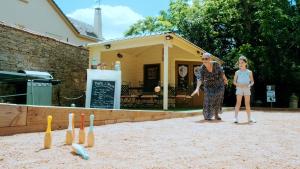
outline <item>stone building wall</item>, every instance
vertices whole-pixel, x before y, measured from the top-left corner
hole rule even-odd
[[[14,27],[0,22],[0,71],[11,71],[15,72],[21,70],[46,71],[50,73],[55,79],[61,80],[61,84],[53,87],[53,93],[52,95],[53,105],[59,105],[59,101],[63,106],[73,103],[79,106],[84,106],[84,96],[76,100],[69,100],[68,98],[78,97],[84,94],[86,86],[86,70],[88,67],[88,51],[87,49],[63,42],[57,40],[43,35]],[[14,92],[9,85],[2,84],[2,93],[7,93]],[[10,90],[4,89],[5,88],[10,88]]]

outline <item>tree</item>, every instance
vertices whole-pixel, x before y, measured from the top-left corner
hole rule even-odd
[[[287,97],[294,91],[300,96],[300,82],[297,78],[300,71],[300,29],[299,0],[204,0],[202,1],[196,0],[190,5],[187,0],[172,0],[167,11],[162,11],[158,17],[153,17],[151,20],[147,18],[133,25],[126,35],[139,34],[166,31],[173,31],[224,60],[231,76],[233,75],[235,63],[240,54],[246,55],[250,61],[250,69],[254,72],[256,83],[255,88],[258,98],[265,98],[265,84],[276,84],[279,104],[286,105],[288,101]],[[288,85],[291,91],[283,92]]]

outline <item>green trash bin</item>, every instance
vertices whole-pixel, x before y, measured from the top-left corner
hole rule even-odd
[[[294,94],[296,93],[293,93],[290,98],[289,107],[292,108],[298,108],[298,97]]]
[[[40,105],[51,106],[52,104],[52,83],[37,81],[32,80],[28,80],[27,85],[27,96],[26,101],[28,105]]]

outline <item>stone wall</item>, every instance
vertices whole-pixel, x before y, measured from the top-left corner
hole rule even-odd
[[[58,40],[25,30],[20,29],[9,25],[6,25],[0,22],[0,71],[11,71],[15,72],[21,70],[47,71],[56,79],[61,80],[61,84],[53,87],[53,96],[52,94],[53,105],[59,105],[59,101],[63,105],[70,105],[72,102],[79,106],[84,106],[84,102],[85,98],[83,97],[77,100],[70,100],[66,98],[72,98],[84,95],[86,84],[86,70],[88,67],[88,50],[84,48],[63,42],[59,41]],[[8,90],[4,89],[2,84],[2,93],[15,92],[12,90]]]

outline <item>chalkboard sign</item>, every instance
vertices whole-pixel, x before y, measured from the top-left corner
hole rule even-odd
[[[92,83],[92,87],[91,98],[90,107],[93,108],[102,108],[113,109],[114,107],[114,101],[115,85],[115,81],[109,81],[97,80],[93,80]]]

